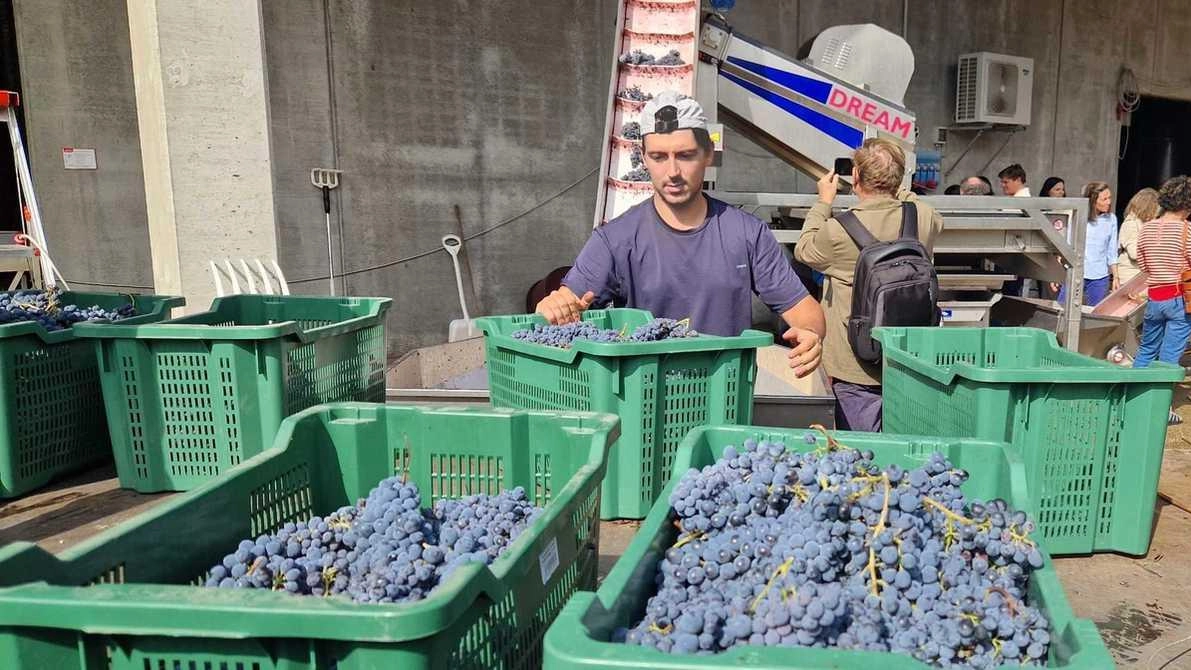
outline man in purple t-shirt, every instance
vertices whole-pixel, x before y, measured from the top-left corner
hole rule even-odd
[[[783,337],[791,344],[790,363],[798,377],[806,376],[819,365],[826,319],[818,302],[808,294],[768,227],[761,220],[702,193],[704,172],[713,159],[713,147],[702,108],[692,98],[664,91],[645,105],[642,124],[644,159],[655,191],[653,197],[594,231],[558,289],[539,302],[536,309],[554,324],[578,320],[582,312],[593,305],[616,305],[645,309],[657,316],[679,319],[690,318],[693,329],[713,335],[736,336],[751,325],[751,295],[756,294],[790,326]]]

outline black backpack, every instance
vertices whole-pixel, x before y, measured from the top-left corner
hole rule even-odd
[[[937,326],[940,321],[937,272],[925,247],[918,239],[917,209],[913,203],[903,202],[901,230],[897,239],[887,242],[878,241],[850,210],[835,217],[860,249],[854,273],[851,315],[848,322],[848,337],[850,346],[859,360],[873,365],[882,361],[881,345],[872,338],[872,329],[879,327]]]

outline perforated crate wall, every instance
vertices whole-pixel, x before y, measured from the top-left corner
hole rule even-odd
[[[105,392],[109,395],[108,419],[114,427],[112,439],[121,486],[142,492],[190,490],[269,447],[283,417],[321,403],[343,401],[384,402],[385,341],[383,325],[374,325],[304,343],[286,338],[247,340],[140,338],[98,340],[101,353],[109,368],[104,369]],[[308,320],[304,327],[313,328],[333,322]]]
[[[111,459],[112,453],[97,361],[93,344],[78,337],[77,327],[48,332],[37,322],[10,322],[0,325],[0,499],[18,496],[60,477]],[[183,299],[164,296],[65,292],[60,293],[61,304],[95,305],[112,310],[132,304],[137,314],[120,322],[132,325],[150,324],[169,317],[170,308],[185,304]],[[96,328],[109,327],[105,323],[91,325]]]
[[[542,666],[542,636],[574,592],[596,586],[600,490],[610,441],[615,439],[616,417],[602,415],[510,413],[506,410],[453,411],[379,405],[345,404],[317,407],[295,417],[286,443],[200,491],[177,497],[133,519],[89,546],[52,557],[30,544],[0,552],[0,667],[74,667],[83,670],[288,670],[398,668],[534,669]],[[523,486],[547,512],[527,528],[514,550],[470,581],[456,582],[402,614],[402,606],[337,602],[324,621],[284,609],[289,603],[259,601],[258,596],[293,597],[282,594],[236,591],[214,606],[211,593],[185,587],[205,582],[205,570],[241,537],[274,531],[289,521],[300,521],[350,502],[388,475],[405,476],[420,486],[425,506],[437,499]],[[24,583],[42,580],[54,584],[56,612],[47,620],[4,618],[18,609],[8,598]],[[241,613],[234,636],[215,634],[206,627],[223,620],[230,608]],[[100,603],[119,602],[120,614],[105,617]],[[79,584],[109,589],[93,600]],[[541,558],[551,546],[556,562],[548,572]],[[179,607],[163,626],[160,605]],[[187,533],[161,533],[165,529],[187,528]],[[136,630],[119,629],[130,621]],[[381,616],[396,615],[372,625]]]
[[[751,420],[755,349],[748,348],[619,356],[580,354],[574,363],[565,363],[502,348],[492,337],[485,340],[492,405],[499,407],[554,410],[564,409],[615,413],[622,418],[621,439],[614,445],[604,486],[601,519],[643,518],[669,479],[677,447],[691,429],[710,424],[742,424]]]
[[[1031,329],[1004,328],[986,329],[889,329],[882,342],[885,349],[883,429],[889,433],[965,437],[1008,442],[1018,451],[1027,467],[1033,510],[1045,546],[1053,554],[1078,554],[1110,550],[1139,555],[1148,549],[1166,431],[1165,415],[1170,402],[1173,381],[1182,377],[1181,369],[1126,369],[1060,349],[1051,334]]]
[[[744,645],[710,654],[673,655],[647,646],[625,644],[620,631],[639,622],[657,588],[652,577],[667,548],[680,541],[681,533],[669,503],[663,499],[657,503],[595,593],[576,592],[550,628],[544,642],[544,669],[625,670],[632,668],[666,668],[670,670],[737,670],[741,668],[865,670],[869,669],[924,670],[929,666],[907,655],[884,652],[787,646]],[[1023,509],[1029,502],[1024,468],[1013,449],[1002,443],[883,434],[837,432],[835,438],[853,448],[873,451],[875,463],[911,468],[922,466],[929,455],[939,451],[956,466],[971,473],[962,487],[969,499],[1004,499],[1014,508]],[[1027,594],[1032,605],[1045,612],[1054,641],[1044,667],[1067,670],[1100,670],[1114,667],[1110,654],[1092,621],[1076,619],[1049,556],[1044,556],[1043,566],[1031,574]],[[714,463],[729,445],[738,446],[748,439],[784,443],[789,450],[804,452],[825,447],[825,439],[812,431],[717,426],[695,430],[685,441],[676,458],[675,475]]]
[[[96,363],[91,343],[77,341],[48,344],[32,336],[0,340],[0,373],[3,377],[3,411],[0,420],[0,498],[18,495],[43,484],[52,478],[112,458]]]
[[[371,326],[340,337],[320,340],[290,348],[286,356],[286,414],[292,414],[320,403],[336,401],[384,402],[384,369],[386,352],[385,331],[383,326]],[[320,321],[299,322],[304,329],[327,325],[332,322]]]

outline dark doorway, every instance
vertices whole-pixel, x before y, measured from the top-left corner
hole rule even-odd
[[[1191,102],[1153,97],[1142,97],[1138,109],[1133,112],[1130,125],[1122,127],[1120,136],[1118,188],[1116,203],[1118,217],[1123,218],[1124,209],[1129,199],[1139,190],[1146,187],[1158,188],[1167,178],[1182,174],[1191,174],[1191,123]]]
[[[21,216],[17,192],[15,162],[8,141],[6,124],[0,124],[0,142],[5,148],[0,150],[0,231],[21,231]],[[13,0],[0,0],[0,90],[21,92],[16,32],[13,8]],[[18,122],[23,136],[25,132],[22,112],[19,105],[17,109]]]

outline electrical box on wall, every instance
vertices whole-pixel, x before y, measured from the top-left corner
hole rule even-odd
[[[1033,59],[986,52],[977,52],[959,56],[957,72],[955,123],[980,123],[1025,126],[1030,125],[1031,113],[1033,74]]]

